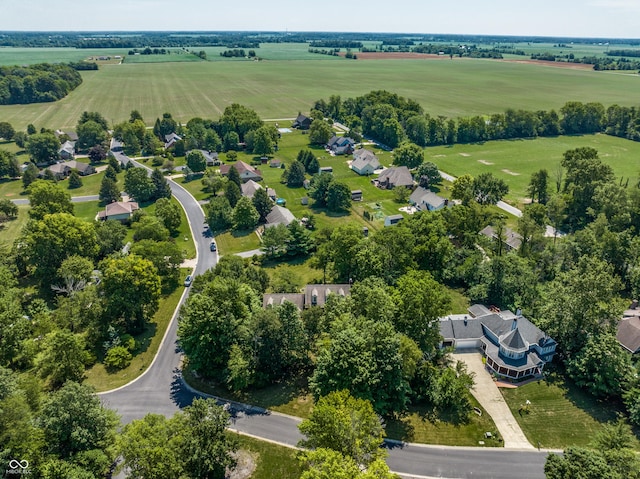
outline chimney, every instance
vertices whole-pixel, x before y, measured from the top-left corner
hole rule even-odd
[[[523,316],[522,315],[522,312],[521,308],[517,308],[516,312],[516,316],[519,317]]]
[[[468,322],[467,316],[465,314],[464,319],[464,325],[467,326]]]
[[[514,318],[511,326],[511,330],[515,330],[516,329],[518,324],[517,319],[518,318]]]

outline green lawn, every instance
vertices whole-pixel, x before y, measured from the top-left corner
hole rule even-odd
[[[418,101],[430,115],[453,117],[501,112],[508,108],[532,110],[559,108],[570,100],[586,102],[598,101],[607,106],[614,104],[633,106],[640,90],[636,75],[626,75],[487,60],[457,59],[450,61],[404,60],[347,61],[317,54],[318,60],[216,61],[151,63],[112,65],[101,65],[99,71],[82,72],[83,83],[66,97],[54,103],[0,106],[0,116],[18,129],[23,129],[31,122],[38,128],[73,128],[83,111],[98,111],[112,123],[126,121],[132,109],[139,110],[149,125],[165,112],[170,112],[177,121],[185,122],[196,116],[215,119],[232,103],[237,102],[254,109],[262,118],[292,118],[300,111],[308,112],[314,101],[336,94],[344,98],[358,96],[373,90],[385,89]],[[39,60],[77,59],[92,55],[89,50],[55,49],[47,59],[47,50],[41,51]],[[6,56],[0,63],[28,63],[34,58],[28,50],[0,49]],[[275,58],[275,45],[271,48]]]
[[[0,179],[0,197],[3,197],[11,199],[16,199],[22,197],[26,198],[26,192],[24,191],[23,184],[21,179],[14,179],[12,180],[4,178],[6,179]]]
[[[300,283],[301,285],[322,283],[323,278],[321,270],[314,268],[310,266],[310,260],[307,258],[296,258],[292,260],[277,262],[264,262],[261,266],[267,273],[271,279],[272,279],[276,271],[284,266],[288,267],[291,271],[293,273],[299,277]]]
[[[261,247],[261,242],[257,234],[253,231],[228,231],[215,236],[215,240],[218,248],[218,252],[220,256],[231,255],[243,252],[257,249]]]
[[[228,432],[238,440],[239,449],[244,450],[249,452],[256,464],[256,470],[250,475],[251,479],[298,479],[304,470],[297,459],[297,450],[295,449],[282,446],[243,435],[230,432]]]
[[[140,375],[149,367],[158,350],[163,337],[184,290],[181,284],[175,291],[160,300],[159,308],[152,320],[147,326],[143,333],[135,337],[137,345],[133,360],[128,367],[116,372],[108,372],[102,363],[97,363],[85,372],[85,382],[93,386],[98,392],[111,390],[126,384]],[[181,272],[181,278],[190,272],[184,268]]]
[[[609,402],[598,402],[590,395],[558,376],[552,375],[549,381],[535,381],[515,389],[500,389],[514,416],[520,425],[528,440],[535,446],[539,445],[545,448],[564,448],[571,445],[584,446],[589,443],[605,422],[614,421],[619,410],[617,406]],[[519,409],[528,399],[531,403],[529,414],[520,414]]]
[[[26,205],[18,205],[18,216],[16,219],[0,224],[0,248],[5,247],[10,248],[13,243],[20,233],[29,218],[28,211],[30,206]]]
[[[199,201],[203,200],[207,200],[212,196],[203,190],[203,186],[200,178],[193,179],[188,181],[183,177],[177,178],[174,181],[187,190],[195,199]]]
[[[172,236],[177,243],[182,248],[186,258],[195,258],[196,254],[196,249],[185,212],[179,202],[173,197],[171,197],[171,202],[178,205],[180,208],[181,220],[181,224],[177,231]],[[151,215],[155,214],[155,202],[147,205],[143,205],[142,207],[147,213]]]
[[[459,176],[466,173],[476,176],[484,172],[490,172],[507,182],[510,188],[507,199],[519,206],[527,196],[526,192],[532,173],[544,168],[548,170],[550,187],[554,189],[557,176],[557,168],[565,151],[581,147],[591,147],[597,150],[601,159],[612,167],[617,177],[630,178],[632,183],[637,179],[640,172],[640,143],[602,134],[577,136],[563,136],[552,138],[542,138],[526,140],[511,140],[493,141],[480,144],[471,144],[425,148],[425,158],[437,164],[440,169],[455,176]]]
[[[105,207],[101,205],[99,201],[87,201],[89,202],[73,203],[74,209],[74,216],[75,216],[85,221],[91,222],[95,221],[97,213]]]
[[[488,431],[497,437],[497,429],[491,417],[482,408],[472,396],[471,401],[474,407],[478,407],[482,412],[482,416],[472,413],[469,417],[469,422],[465,424],[455,424],[447,421],[447,417],[430,418],[428,410],[418,405],[409,407],[408,415],[398,420],[388,420],[386,427],[387,438],[410,442],[456,446],[469,446],[502,447],[503,443],[493,439],[488,440],[484,438],[484,433]],[[478,441],[484,441],[483,445]]]

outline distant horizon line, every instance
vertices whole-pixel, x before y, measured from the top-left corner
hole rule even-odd
[[[464,33],[443,33],[429,32],[425,33],[413,32],[367,31],[342,31],[320,30],[208,30],[148,30],[144,29],[134,30],[96,29],[98,30],[0,30],[0,35],[11,34],[80,34],[84,33],[113,34],[127,34],[138,33],[142,34],[155,33],[208,34],[224,33],[275,34],[285,36],[295,34],[324,34],[375,35],[416,36],[480,37],[532,39],[589,40],[601,41],[612,40],[619,40],[640,41],[640,38],[605,36],[588,36],[544,35],[524,34],[520,35],[510,34]]]

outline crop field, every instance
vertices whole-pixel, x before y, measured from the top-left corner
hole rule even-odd
[[[142,63],[154,63],[177,62],[200,62],[204,60],[191,53],[188,53],[179,49],[169,49],[169,53],[165,54],[139,55],[126,55],[123,62],[129,64],[133,63],[137,64]]]
[[[442,170],[455,176],[468,173],[474,176],[489,171],[509,184],[510,190],[507,200],[517,205],[522,203],[527,195],[526,191],[532,173],[544,168],[549,172],[550,187],[554,187],[558,166],[565,151],[581,147],[591,147],[597,150],[601,159],[612,167],[616,176],[628,178],[634,183],[640,173],[640,143],[602,134],[578,136],[562,136],[554,138],[542,138],[527,140],[507,140],[487,142],[482,144],[455,145],[450,147],[431,147],[425,149],[425,158],[435,163]]]
[[[131,110],[138,109],[149,124],[168,111],[178,120],[185,122],[194,117],[217,118],[227,105],[238,102],[256,110],[262,118],[292,118],[300,111],[308,112],[315,100],[337,94],[343,98],[361,95],[372,90],[383,89],[417,100],[429,114],[453,117],[501,112],[508,108],[533,110],[559,108],[569,100],[598,101],[607,106],[615,103],[632,106],[640,94],[640,75],[578,70],[489,60],[455,59],[446,61],[406,60],[348,61],[322,55],[312,55],[319,60],[211,61],[101,65],[99,71],[82,72],[84,83],[65,98],[55,103],[0,106],[0,120],[9,122],[19,130],[31,122],[38,128],[73,128],[82,111],[99,111],[112,123],[127,120]],[[20,57],[13,52],[12,63],[20,63]],[[66,51],[66,55],[74,54],[74,49],[54,49]],[[93,52],[81,50],[82,59]],[[271,47],[275,56],[277,44]]]
[[[50,63],[58,63],[84,60],[90,57],[103,56],[126,55],[129,50],[116,48],[110,49],[87,49],[65,48],[18,48],[0,47],[0,66],[11,65],[27,65],[47,62]]]

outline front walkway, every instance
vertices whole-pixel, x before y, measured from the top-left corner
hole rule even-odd
[[[453,358],[466,364],[468,371],[475,373],[475,385],[471,392],[485,410],[492,418],[500,434],[504,441],[504,448],[523,449],[533,449],[533,446],[529,443],[506,403],[491,375],[487,372],[483,363],[481,353],[474,351],[464,352],[459,351],[452,354]]]

